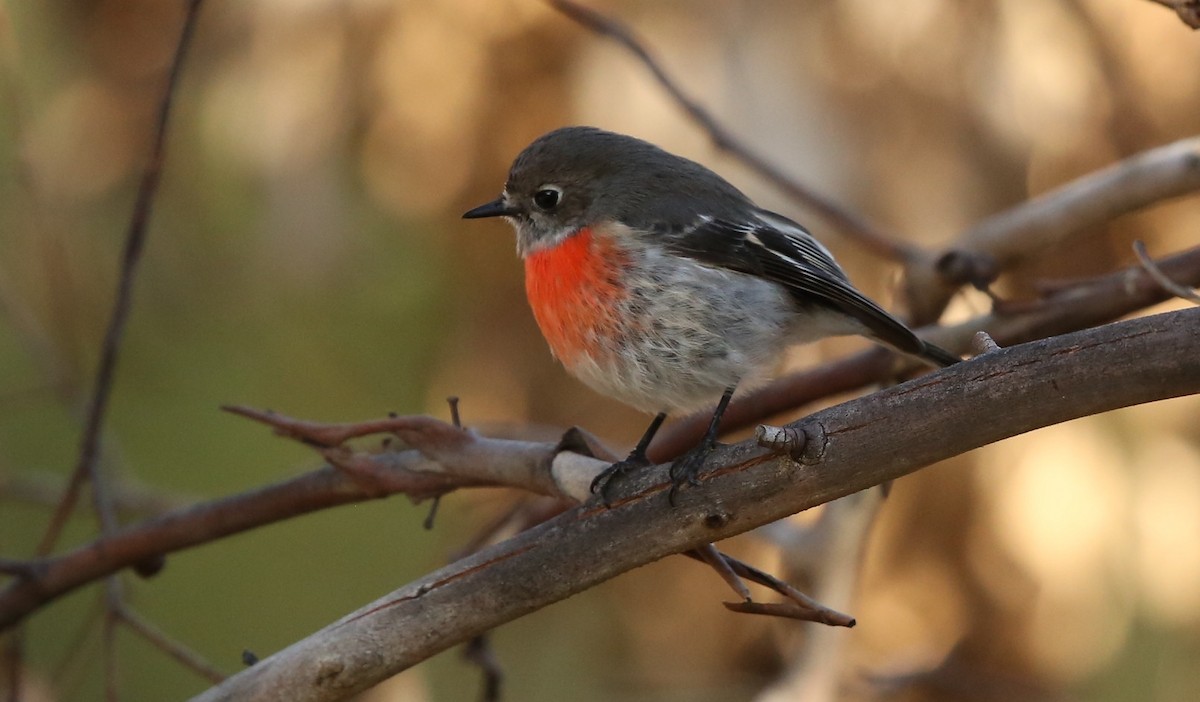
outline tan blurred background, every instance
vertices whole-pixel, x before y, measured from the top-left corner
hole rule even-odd
[[[765,205],[810,223],[868,292],[895,308],[896,273],[717,152],[624,51],[590,35],[537,0],[207,0],[179,94],[167,161],[113,398],[106,465],[128,483],[182,499],[220,496],[293,475],[315,464],[313,456],[215,408],[239,402],[333,422],[389,412],[446,414],[443,397],[461,395],[464,421],[483,428],[530,427],[540,437],[579,423],[623,448],[636,438],[646,418],[583,388],[553,363],[525,305],[511,233],[499,223],[460,222],[458,213],[498,193],[510,158],[540,132],[583,122],[638,135],[713,166]],[[1200,126],[1200,39],[1167,10],[1144,0],[808,0],[595,2],[635,27],[677,78],[733,131],[801,179],[919,245],[944,246],[973,221],[1127,154],[1195,134]],[[1189,398],[1115,413],[1023,436],[899,481],[873,532],[862,584],[849,606],[860,626],[835,633],[840,700],[1200,700],[1200,402]],[[73,464],[81,413],[111,301],[120,246],[181,16],[181,3],[156,0],[45,1],[0,5],[0,515],[0,555],[29,555],[49,513],[12,485],[51,484]],[[264,656],[437,565],[507,497],[478,492],[448,497],[435,532],[420,530],[425,510],[397,499],[328,511],[173,556],[156,580],[131,587],[133,605],[231,673],[245,648]],[[494,637],[510,700],[752,700],[803,648],[799,625],[730,614],[718,602],[729,597],[711,571],[671,558],[502,628]],[[1160,206],[1076,238],[1001,283],[1002,295],[1027,297],[1035,281],[1098,274],[1130,262],[1129,241],[1142,237],[1159,256],[1197,243],[1200,203],[1194,198]],[[28,674],[50,700],[100,698],[95,589],[70,596],[30,620]],[[123,700],[178,700],[206,685],[132,635],[118,638]],[[370,700],[474,700],[476,671],[446,654],[363,696]],[[800,367],[857,347],[847,340],[796,351],[788,363]],[[779,568],[775,552],[750,535],[730,547],[761,565]],[[951,310],[961,317],[987,308],[970,297]],[[68,537],[88,539],[93,522],[82,516]]]

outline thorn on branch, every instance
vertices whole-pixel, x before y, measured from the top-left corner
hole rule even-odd
[[[249,667],[258,663],[260,659],[256,653],[248,649],[243,649],[241,656],[241,660],[244,666]]]
[[[460,398],[457,396],[450,396],[446,398],[446,400],[449,406],[452,424],[457,428],[462,428],[462,426],[459,409]]]
[[[1149,255],[1143,242],[1139,240],[1133,243],[1133,248],[1143,269],[1165,290],[1175,296],[1200,306],[1200,295],[1194,290],[1179,284],[1166,275],[1158,265]]]

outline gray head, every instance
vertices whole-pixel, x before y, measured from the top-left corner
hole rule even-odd
[[[503,216],[517,229],[519,250],[522,254],[559,241],[587,225],[615,220],[638,230],[688,226],[700,215],[732,218],[752,204],[747,197],[715,173],[697,163],[669,153],[643,140],[590,127],[563,127],[539,137],[519,154],[512,166],[501,198],[466,212],[464,218]]]

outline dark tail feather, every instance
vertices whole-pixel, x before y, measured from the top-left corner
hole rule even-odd
[[[945,367],[961,362],[961,358],[940,347],[928,342],[922,341],[923,348],[921,352],[916,354],[921,358],[935,365]]]

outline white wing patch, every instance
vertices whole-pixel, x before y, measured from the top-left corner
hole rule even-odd
[[[844,272],[836,262],[831,252],[805,229],[801,226],[783,217],[764,210],[756,210],[754,215],[762,224],[783,235],[793,250],[786,253],[775,248],[765,247],[775,256],[795,265],[820,269],[842,280],[847,280]]]

